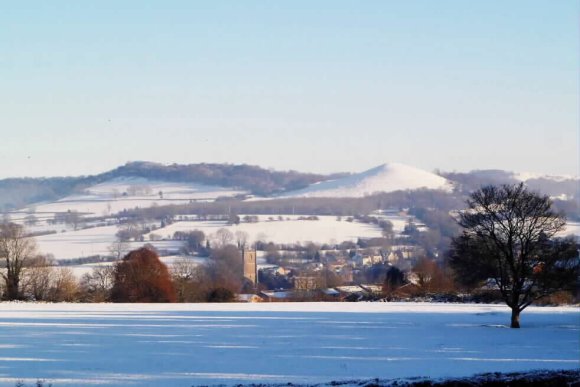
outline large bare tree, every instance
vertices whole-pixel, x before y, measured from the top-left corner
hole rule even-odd
[[[458,222],[465,229],[461,235],[453,239],[450,257],[450,263],[456,274],[458,281],[467,284],[474,284],[487,279],[493,279],[506,303],[512,309],[511,328],[520,328],[520,313],[536,300],[573,285],[578,278],[579,264],[577,243],[571,238],[558,238],[559,233],[564,229],[566,221],[564,215],[554,211],[549,197],[529,190],[522,184],[517,185],[487,186],[473,192],[467,202],[468,208],[460,213]]]
[[[0,224],[0,260],[4,266],[0,272],[0,274],[5,283],[5,290],[3,298],[10,300],[19,299],[21,295],[20,283],[24,269],[36,256],[36,246],[34,240],[26,235],[23,227],[17,224],[11,223]]]

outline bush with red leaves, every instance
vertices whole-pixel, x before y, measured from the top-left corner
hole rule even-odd
[[[140,248],[129,253],[119,262],[115,265],[114,274],[114,282],[111,294],[111,301],[116,302],[140,302],[144,303],[165,302],[176,302],[176,295],[170,274],[167,268],[160,260],[156,252],[148,248]]]

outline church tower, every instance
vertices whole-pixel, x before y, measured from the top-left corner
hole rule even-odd
[[[243,274],[244,279],[249,281],[255,286],[257,283],[257,257],[256,250],[248,250],[244,247],[242,250]]]

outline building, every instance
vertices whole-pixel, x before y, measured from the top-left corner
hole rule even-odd
[[[312,290],[320,288],[320,278],[312,276],[298,276],[294,277],[294,288],[297,290]]]
[[[235,300],[238,302],[245,303],[252,303],[263,302],[264,300],[263,298],[256,294],[236,294]]]
[[[248,281],[255,286],[257,283],[258,274],[257,276],[257,255],[255,250],[250,250],[242,249],[243,274],[244,280]]]

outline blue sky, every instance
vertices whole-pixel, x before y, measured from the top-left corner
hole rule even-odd
[[[575,1],[313,1],[34,1],[4,2],[0,14],[0,177],[86,174],[102,172],[134,159],[171,163],[220,162],[256,164],[266,167],[317,172],[361,171],[391,160],[427,169],[466,170],[495,168],[556,174],[578,174],[579,3]]]

